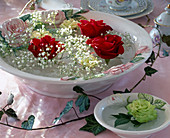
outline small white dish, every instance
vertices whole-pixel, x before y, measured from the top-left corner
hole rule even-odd
[[[115,128],[114,126],[114,122],[116,119],[116,118],[111,116],[111,115],[121,113],[127,113],[127,111],[125,108],[125,107],[127,104],[127,99],[130,95],[130,101],[132,101],[139,98],[137,98],[138,93],[129,93],[125,94],[116,94],[105,98],[99,102],[96,106],[94,110],[94,115],[97,121],[103,126],[107,129],[110,130],[118,135],[123,138],[144,138],[148,137],[152,134],[157,132],[165,128],[169,125],[170,125],[170,105],[165,101],[155,96],[153,96],[154,100],[157,99],[159,99],[167,103],[162,107],[166,110],[164,111],[158,110],[158,115],[157,119],[147,123],[143,124],[137,128],[133,127],[134,126],[130,123],[123,125],[118,126],[120,127]]]
[[[123,16],[123,18],[130,19],[134,19],[142,17],[149,14],[153,11],[154,7],[153,1],[151,0],[147,0],[147,7],[144,11],[137,14],[127,16]],[[88,2],[84,0],[81,0],[81,8],[83,9],[87,9],[91,10],[88,6]]]
[[[88,5],[91,9],[98,11],[106,12],[107,13],[114,14],[120,16],[127,16],[132,15],[143,12],[147,7],[147,2],[144,0],[132,0],[131,4],[129,4],[129,7],[127,9],[123,10],[116,10],[110,9],[110,7],[107,3],[106,5],[106,1],[104,0],[89,0]]]

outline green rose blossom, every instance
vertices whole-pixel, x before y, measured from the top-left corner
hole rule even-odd
[[[141,123],[143,123],[153,120],[157,118],[157,111],[155,109],[155,105],[149,104],[151,103],[144,99],[137,99],[139,100],[135,100],[131,103],[127,105],[127,107],[128,113],[132,115],[135,119],[136,120]]]

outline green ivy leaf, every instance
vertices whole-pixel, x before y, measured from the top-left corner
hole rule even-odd
[[[102,132],[106,130],[106,128],[105,128],[98,123],[95,118],[94,115],[92,115],[86,118],[85,119],[87,123],[86,125],[79,129],[82,131],[85,131],[93,133],[95,136]]]
[[[80,107],[79,108],[80,113],[82,113],[84,111],[89,109],[90,105],[90,101],[87,95],[82,94],[81,96],[80,94],[75,102],[76,106]]]
[[[126,88],[124,92],[123,91],[119,91],[113,90],[113,93],[116,94],[120,93],[121,94],[126,93],[130,93],[130,91]]]
[[[67,20],[69,20],[73,15],[73,9],[69,10],[62,10],[64,13]]]
[[[0,121],[4,113],[2,112],[4,111],[0,111]]]
[[[66,114],[67,113],[72,109],[73,105],[73,100],[72,100],[68,102],[67,103],[64,109],[61,113]]]
[[[114,127],[118,127],[117,126],[125,124],[129,122],[130,120],[126,118],[120,118],[116,120],[115,123]]]
[[[111,115],[118,119],[123,118],[129,119],[133,116],[132,115],[121,113],[117,114],[119,115]]]
[[[26,14],[26,15],[20,17],[19,19],[23,20],[25,23],[26,20],[30,20],[31,19],[31,15],[30,14]]]
[[[73,88],[73,92],[74,91],[78,93],[84,94],[85,96],[84,89],[79,86],[74,86]]]
[[[167,36],[165,35],[162,36],[162,41],[168,45],[166,46],[169,46],[170,48],[170,35]]]
[[[151,63],[149,62],[153,63],[155,60],[155,52],[153,50],[150,56],[145,63]]]
[[[144,57],[135,57],[134,59],[129,62],[133,63],[136,63],[144,59]]]
[[[157,72],[157,70],[153,68],[152,68],[149,66],[145,67],[144,69],[147,76],[153,76],[151,75]]]
[[[131,119],[132,115],[121,113],[117,114],[119,115],[111,115],[114,116],[116,118],[117,118],[115,122],[114,127],[116,127],[120,125],[128,123],[130,120],[131,122]]]
[[[78,18],[82,16],[80,15],[75,15],[71,16],[71,18]]]
[[[74,19],[79,21],[82,20],[88,20],[83,16],[78,14],[82,14],[88,12],[89,10],[82,9],[72,15],[70,18],[74,18]]]
[[[163,56],[165,57],[169,56],[169,54],[164,48],[163,50]]]
[[[90,11],[86,9],[82,9],[77,12],[73,14],[75,15],[85,13],[89,12]]]
[[[9,116],[17,119],[17,116],[15,112],[12,108],[10,108],[6,110],[5,113],[6,114]]]
[[[29,119],[23,122],[22,123],[21,127],[27,130],[32,130],[33,125],[34,123],[35,117],[32,115],[31,115],[27,118]]]
[[[55,118],[55,120],[53,122],[54,124],[59,120],[63,117],[62,116],[69,112],[72,108],[73,106],[73,100],[72,100],[68,102],[67,103],[65,107],[62,112],[61,112],[59,117]]]
[[[159,99],[156,99],[153,104],[155,105],[157,109],[162,109],[162,107],[167,103]]]
[[[139,127],[142,123],[139,122],[135,120],[131,120],[131,123],[135,124],[134,125],[134,127]]]
[[[138,95],[138,99],[144,99],[148,101],[152,104],[154,99],[153,96],[152,96],[148,94],[143,93],[139,93]]]

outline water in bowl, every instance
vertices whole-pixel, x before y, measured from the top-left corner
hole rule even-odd
[[[134,127],[134,125],[130,122],[126,124],[118,126],[116,127],[119,129],[131,131],[141,131],[148,130],[156,128],[160,126],[164,123],[166,118],[165,113],[165,112],[161,110],[157,110],[158,114],[158,115],[157,119],[143,124],[138,127]],[[125,113],[126,115],[127,111],[124,105],[116,104],[118,105],[113,104],[115,105],[111,105],[105,108],[102,113],[102,117],[104,121],[105,122],[112,127],[114,127],[114,123],[116,119],[116,118],[111,115],[117,115],[119,113]]]

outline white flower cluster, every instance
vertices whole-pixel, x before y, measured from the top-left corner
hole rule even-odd
[[[71,29],[71,27],[67,27],[69,28],[65,28],[57,29],[55,36],[57,38],[61,39],[67,36],[72,35],[76,33],[76,31]]]
[[[41,21],[42,21],[42,17],[40,13],[38,12],[34,12],[36,13],[33,13],[30,21],[27,21],[28,27],[26,30],[27,35],[24,36],[26,40],[28,35],[30,39],[36,38],[40,38],[39,39],[47,35],[52,36],[50,37],[55,38],[56,41],[59,41],[64,44],[63,47],[65,47],[63,51],[59,52],[61,50],[59,50],[56,56],[52,59],[48,59],[47,57],[43,56],[43,54],[49,54],[44,52],[40,53],[39,52],[39,57],[34,57],[33,53],[31,52],[26,48],[22,50],[16,50],[16,54],[15,52],[14,54],[12,48],[7,54],[4,50],[5,55],[5,59],[8,63],[17,68],[23,71],[28,72],[39,75],[55,77],[61,78],[66,76],[70,77],[83,78],[87,79],[95,77],[95,76],[108,68],[104,61],[96,56],[94,50],[93,52],[93,48],[90,46],[86,44],[88,37],[81,35],[80,36],[76,27],[76,29],[68,25],[68,27],[64,26],[63,28],[58,28],[54,27],[55,23],[51,20],[55,18],[55,14],[58,14],[52,12],[47,15],[48,18],[44,21],[49,22],[48,29]],[[50,50],[48,46],[46,50],[46,51]],[[51,25],[53,25],[53,27],[49,27]],[[37,26],[41,26],[39,27],[37,29]],[[24,45],[29,45],[28,43]],[[73,21],[69,22],[73,23]]]
[[[86,36],[80,35],[79,36],[75,35],[76,36],[68,36],[65,40],[65,42],[66,48],[68,52],[70,57],[68,58],[72,58],[73,62],[75,60],[77,60],[78,64],[82,65],[85,70],[89,72],[93,70],[95,71],[96,70],[95,67],[101,68],[99,67],[102,66],[98,63],[102,63],[102,60],[100,60],[96,57],[91,54],[92,52],[92,48],[86,44],[86,42],[88,38]]]

